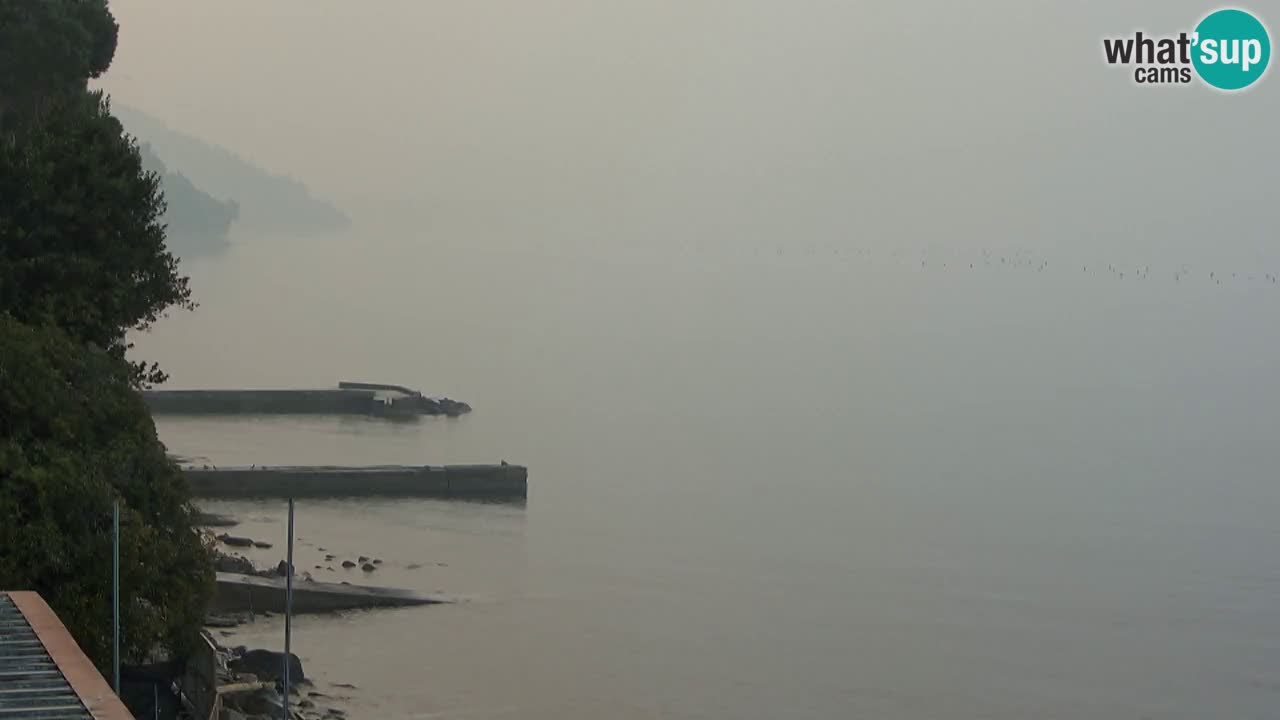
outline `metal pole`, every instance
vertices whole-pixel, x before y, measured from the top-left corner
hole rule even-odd
[[[289,720],[290,694],[291,624],[293,577],[294,521],[294,499],[290,497],[288,503],[288,519],[285,620],[285,644],[283,678],[283,720]]]
[[[118,696],[120,692],[120,632],[119,609],[120,602],[119,583],[119,567],[120,559],[119,536],[119,500],[113,504],[113,577],[112,594],[113,616],[113,684],[115,692]]]

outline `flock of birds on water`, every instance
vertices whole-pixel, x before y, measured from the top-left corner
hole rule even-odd
[[[759,247],[752,252],[756,256],[773,254],[779,257],[802,255],[815,258],[858,257],[867,258],[886,257],[903,267],[923,270],[938,269],[972,271],[1001,269],[1043,273],[1051,270],[1061,272],[1065,269],[1085,275],[1104,276],[1120,281],[1144,281],[1164,279],[1176,284],[1200,281],[1215,286],[1232,285],[1273,286],[1280,290],[1280,272],[1257,268],[1245,270],[1233,269],[1196,269],[1185,263],[1161,268],[1150,264],[1122,265],[1111,262],[1054,262],[1051,268],[1050,260],[1031,256],[1016,250],[995,251],[983,250],[969,257],[963,257],[958,253],[932,253],[927,250],[908,250],[876,251],[869,249],[810,245],[801,250],[779,247],[763,251]]]

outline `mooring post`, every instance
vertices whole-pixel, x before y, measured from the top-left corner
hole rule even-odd
[[[284,666],[282,676],[283,680],[283,720],[289,720],[290,694],[291,626],[293,578],[294,522],[294,500],[291,496],[288,501],[287,559],[286,578],[285,636]]]
[[[113,570],[112,595],[113,617],[113,685],[116,695],[120,695],[120,631],[119,608],[120,604],[119,581],[120,548],[119,543],[119,502],[117,499],[113,505],[113,528],[112,532],[113,542],[112,564]]]

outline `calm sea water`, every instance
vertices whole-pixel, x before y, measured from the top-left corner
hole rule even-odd
[[[471,416],[403,424],[360,418],[160,418],[159,432],[172,451],[226,464],[520,462],[532,468],[526,505],[412,500],[300,501],[298,564],[318,575],[360,581],[359,573],[312,569],[326,552],[385,560],[370,581],[462,596],[451,606],[298,618],[293,637],[308,672],[356,718],[501,718],[1275,718],[1280,708],[1280,482],[1277,287],[1261,277],[1272,269],[1239,264],[1239,278],[1219,284],[1198,264],[1176,279],[1174,265],[1120,278],[1102,258],[1008,249],[814,244],[616,248],[522,246],[490,249],[460,241],[431,243],[359,226],[347,238],[240,243],[224,254],[187,263],[201,307],[140,338],[139,352],[169,369],[173,387],[324,387],[345,379],[402,383],[472,402]],[[242,533],[278,544],[253,556],[265,564],[282,558],[284,505],[275,501],[208,503],[243,519]],[[274,618],[237,632],[229,643],[279,644],[282,628]]]

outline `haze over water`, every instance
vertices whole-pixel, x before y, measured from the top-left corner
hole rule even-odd
[[[342,379],[398,382],[471,402],[472,415],[405,425],[353,418],[160,419],[160,434],[173,451],[226,464],[517,462],[530,466],[530,497],[523,507],[414,500],[299,503],[300,567],[311,568],[326,551],[385,559],[372,581],[465,596],[458,606],[299,619],[294,638],[309,675],[360,686],[345,703],[354,718],[1270,718],[1280,706],[1280,467],[1277,309],[1276,77],[1238,98],[1195,87],[1140,89],[1101,61],[1101,38],[1142,28],[1176,34],[1211,9],[1192,3],[1029,4],[681,2],[561,3],[223,3],[205,8],[116,2],[122,46],[105,85],[117,99],[304,182],[354,217],[344,235],[301,239],[235,237],[229,251],[184,263],[200,306],[137,338],[139,356],[161,362],[175,387],[325,387]],[[251,536],[283,541],[282,503],[224,503]],[[269,620],[237,634],[237,643],[278,643],[281,629]]]

